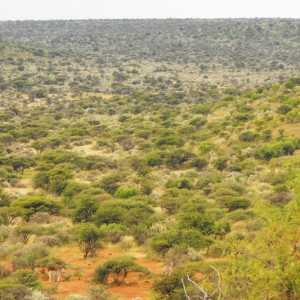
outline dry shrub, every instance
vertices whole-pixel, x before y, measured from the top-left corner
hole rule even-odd
[[[0,265],[0,279],[2,279],[6,277],[10,276],[11,272],[6,266]]]
[[[37,212],[37,213],[31,216],[30,221],[31,222],[42,224],[49,224],[51,221],[51,217],[48,213],[44,212]]]

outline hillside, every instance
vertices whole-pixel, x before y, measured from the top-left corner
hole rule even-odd
[[[116,90],[123,93],[127,93],[133,89],[163,90],[174,89],[186,89],[196,87],[202,84],[246,86],[251,87],[262,84],[269,85],[275,82],[282,82],[299,73],[299,53],[300,22],[296,19],[252,19],[182,20],[117,20],[49,21],[0,22],[0,39],[6,41],[18,41],[29,45],[25,51],[33,53],[36,59],[45,56],[51,59],[55,58],[51,64],[52,70],[67,75],[64,66],[72,73],[76,73],[80,76],[86,73],[93,75],[98,82],[97,87],[101,92]],[[54,62],[61,59],[65,62],[56,67]],[[47,72],[48,68],[41,67],[41,71]],[[51,49],[47,51],[44,47]]]
[[[192,20],[5,22],[0,23],[0,63],[1,67],[0,90],[0,299],[58,300],[155,299],[181,300],[196,297],[233,300],[278,299],[297,300],[300,296],[300,202],[300,97],[298,20]],[[190,85],[186,65],[200,69],[197,61],[205,47],[204,40],[209,44],[207,70],[212,73],[212,63],[225,60],[216,68],[239,82],[215,81],[198,75]],[[147,74],[174,73],[174,81],[142,81],[134,86],[131,81]],[[220,40],[228,41],[232,37],[231,45],[240,45],[239,52],[245,65],[238,67]],[[191,40],[189,47],[178,47],[178,53],[172,52],[172,29],[176,38],[184,44]],[[270,71],[269,64],[274,58],[285,67]],[[256,57],[259,70],[251,69],[251,55]],[[245,40],[248,30],[252,48],[248,48]],[[165,51],[153,50],[160,43]],[[167,65],[167,69],[156,71],[152,69]],[[159,29],[163,38],[156,40]]]

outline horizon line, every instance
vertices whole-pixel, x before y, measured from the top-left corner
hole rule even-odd
[[[44,22],[49,21],[87,21],[108,20],[112,20],[110,21],[117,20],[229,20],[233,19],[238,20],[238,19],[247,20],[263,20],[270,19],[293,20],[300,20],[300,17],[163,17],[165,18],[155,17],[151,18],[147,17],[148,18],[140,17],[141,18],[136,17],[130,18],[125,17],[123,18],[72,18],[68,19],[68,18],[64,19],[62,18],[36,19],[6,19],[0,20],[0,22],[13,22],[36,21],[40,21]]]

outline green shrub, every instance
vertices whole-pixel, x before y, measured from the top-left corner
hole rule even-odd
[[[251,202],[249,199],[242,197],[234,197],[229,199],[223,203],[224,206],[228,208],[230,212],[239,209],[246,209],[250,207],[251,206]]]
[[[198,170],[202,170],[208,165],[208,161],[202,158],[197,158],[193,159],[190,163],[190,166],[196,168]]]
[[[117,198],[123,199],[127,199],[135,196],[139,193],[138,192],[135,188],[125,187],[119,187],[115,193],[114,196]]]
[[[100,226],[103,224],[111,224],[113,223],[118,224],[123,222],[124,218],[125,209],[121,207],[117,207],[113,205],[108,205],[102,204],[99,208],[95,216],[95,221],[98,226]]]
[[[93,219],[93,217],[96,213],[99,206],[99,203],[94,199],[90,199],[86,198],[88,199],[82,199],[78,205],[77,206],[73,214],[73,218],[74,222],[91,222]]]
[[[122,178],[121,174],[113,174],[105,176],[100,180],[99,187],[103,188],[106,192],[112,195],[115,193],[120,186],[119,182],[120,182]]]
[[[195,229],[205,235],[209,235],[213,233],[214,231],[214,223],[212,219],[208,216],[207,215],[196,212],[190,212],[192,213],[187,213],[181,216],[180,225],[181,228],[190,229]]]
[[[218,241],[208,247],[208,256],[216,258],[220,258],[224,256],[230,252],[230,247],[223,241]]]
[[[282,104],[284,105],[279,106],[277,110],[278,113],[284,115],[285,115],[293,109],[293,107],[287,104]]]
[[[163,160],[162,158],[159,154],[153,153],[151,153],[146,156],[147,165],[151,167],[158,167],[162,165],[163,164]]]
[[[18,269],[29,268],[34,269],[36,266],[36,262],[40,259],[44,257],[48,256],[49,253],[47,248],[42,244],[37,244],[36,242],[36,244],[28,246],[24,248],[17,250],[14,254],[14,256],[12,260],[12,264],[14,269]]]
[[[246,142],[250,142],[255,141],[258,137],[259,135],[251,131],[246,131],[242,132],[239,136],[239,139],[242,141]]]
[[[154,292],[156,293],[158,298],[156,299],[164,299],[181,300],[186,298],[183,288],[182,283],[182,278],[187,275],[192,275],[180,268],[171,273],[170,276],[165,276],[158,278],[154,281],[153,288]]]
[[[4,282],[0,281],[0,299],[5,300],[18,300],[25,299],[25,297],[31,295],[31,291],[25,286],[21,284],[16,283]]]
[[[193,187],[191,182],[188,179],[184,178],[179,178],[181,179],[170,180],[166,183],[166,187],[169,188],[188,189],[191,189]]]
[[[20,269],[16,271],[12,273],[13,274],[9,277],[9,281],[13,282],[17,284],[21,284],[27,287],[32,288],[36,288],[40,287],[41,284],[40,283],[38,280],[36,273],[34,270]]]
[[[26,219],[28,219],[34,214],[38,212],[46,212],[50,214],[55,214],[53,215],[59,214],[62,208],[60,204],[56,201],[50,200],[42,196],[28,196],[24,198],[21,198],[13,202],[11,206],[14,207],[18,208],[19,207],[23,209],[26,217]]]
[[[107,292],[106,292],[102,286],[90,286],[87,290],[85,294],[87,295],[88,299],[89,300],[107,300],[111,299],[111,295]]]
[[[253,219],[255,217],[255,213],[253,211],[249,210],[236,209],[228,214],[227,213],[227,218],[235,222],[246,220]]]

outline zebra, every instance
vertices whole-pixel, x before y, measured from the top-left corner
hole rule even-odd
[[[57,282],[60,282],[60,279],[61,277],[65,272],[64,268],[63,268],[59,270],[52,270],[48,272],[48,273],[49,282],[51,282],[51,278],[55,278],[55,277],[57,278]]]

